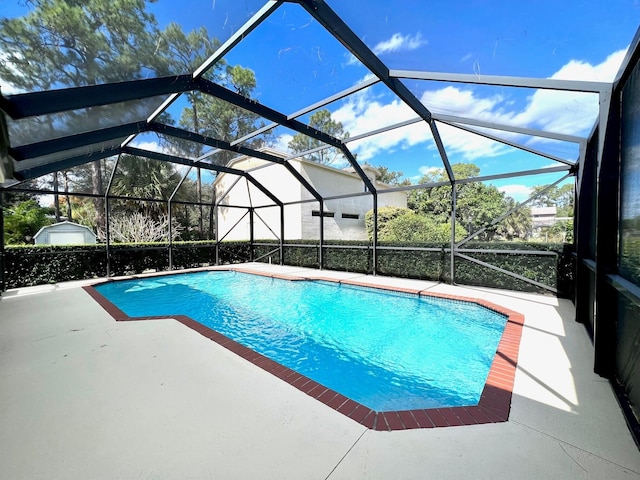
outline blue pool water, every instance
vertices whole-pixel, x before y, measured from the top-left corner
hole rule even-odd
[[[502,315],[476,304],[429,297],[423,297],[317,281],[290,281],[226,271],[192,273],[106,283],[96,287],[99,292],[129,316],[185,315],[266,356],[376,411],[400,410],[474,405],[478,402],[507,319]]]

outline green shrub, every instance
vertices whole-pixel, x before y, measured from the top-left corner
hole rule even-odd
[[[5,276],[6,288],[11,288],[106,276],[107,262],[105,245],[62,246],[7,246],[5,252]],[[560,297],[569,298],[573,297],[575,262],[569,245],[554,244],[501,242],[469,242],[463,246],[467,249],[521,250],[552,251],[555,255],[529,255],[518,253],[469,252],[463,254],[557,289]],[[451,259],[447,243],[421,242],[380,242],[376,257],[376,272],[381,275],[449,282]],[[147,244],[116,244],[111,246],[111,275],[137,274],[149,269],[161,271],[169,269],[169,249],[166,243]],[[373,250],[370,243],[359,241],[326,241],[323,250],[323,268],[327,269],[370,274],[373,270]],[[457,256],[455,262],[455,283],[534,292],[548,292],[547,290]],[[220,265],[246,262],[253,258],[265,263],[280,264],[279,241],[263,241],[254,246],[253,257],[249,242],[221,242],[218,251]],[[178,242],[174,244],[172,255],[174,269],[189,268],[216,264],[216,247],[215,242]],[[284,264],[313,268],[320,268],[318,241],[293,241],[284,243]]]
[[[75,280],[103,277],[107,275],[107,260],[106,247],[103,243],[96,245],[64,246],[39,245],[21,246],[6,246],[4,260],[5,271],[5,288],[14,288]],[[167,243],[148,243],[146,244],[115,244],[110,246],[110,272],[112,276],[138,274],[150,269],[160,271],[169,269],[169,248]],[[173,246],[173,265],[175,269],[188,268],[215,264],[215,242],[176,242]],[[245,242],[222,242],[220,248],[220,264],[227,264],[245,262],[249,260],[249,244]]]
[[[520,275],[537,282],[557,289],[558,295],[563,298],[573,298],[573,282],[575,265],[570,245],[517,242],[470,242],[464,245],[464,249],[493,250],[530,250],[555,252],[555,255],[522,254],[515,251],[511,253],[471,252],[464,254],[470,257]],[[379,242],[376,273],[382,275],[447,282],[451,281],[451,257],[448,243],[424,242]],[[509,275],[456,256],[455,263],[455,283],[529,292],[549,293],[549,290],[515,278]],[[323,268],[334,270],[372,274],[373,270],[373,248],[368,242],[356,241],[326,241],[323,251]],[[318,241],[298,241],[284,244],[284,264],[318,268]],[[263,254],[278,245],[278,241],[273,241],[257,248]],[[278,263],[279,257],[277,252],[272,255],[271,263]],[[261,262],[269,262],[264,257]],[[310,245],[302,247],[297,245]]]

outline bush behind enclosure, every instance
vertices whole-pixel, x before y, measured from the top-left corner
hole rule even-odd
[[[5,272],[6,289],[80,279],[105,277],[107,264],[104,244],[77,246],[12,246],[5,249]],[[558,253],[550,256],[496,253],[466,253],[471,257],[513,272],[540,283],[557,288],[559,296],[569,298],[573,295],[574,262],[570,245],[502,242],[467,244],[465,248],[512,250],[546,250]],[[450,281],[450,254],[446,250],[446,245],[434,243],[415,243],[381,242],[377,255],[377,273],[382,275],[438,281]],[[113,276],[137,274],[149,269],[160,271],[169,269],[169,252],[167,243],[130,245],[119,244],[111,246],[111,272]],[[323,250],[323,267],[327,269],[370,274],[373,270],[373,254],[371,246],[361,242],[328,241]],[[461,258],[456,258],[455,277],[457,283],[532,292],[547,292],[541,288]],[[215,242],[179,242],[173,246],[173,263],[175,270],[215,264]],[[296,241],[284,246],[284,264],[314,268],[319,268],[319,247],[316,241]],[[219,250],[220,265],[246,262],[252,257],[249,242],[221,242]],[[280,253],[277,241],[265,242],[254,246],[253,257],[262,262],[280,264]]]
[[[48,245],[31,245],[29,246],[7,246],[5,250],[5,276],[6,288],[15,288],[84,279],[104,277],[108,268],[105,245],[54,246]],[[160,271],[169,269],[169,249],[166,243],[135,244],[119,244],[111,246],[111,274],[115,276],[137,274],[149,269]],[[174,244],[173,251],[173,264],[176,269],[188,268],[215,264],[215,242],[183,242]],[[220,264],[246,262],[249,258],[249,245],[245,242],[223,242],[220,247]]]
[[[508,253],[464,253],[468,256],[557,289],[559,297],[572,299],[575,262],[572,253],[573,246],[568,244],[558,244],[499,242],[470,242],[464,245],[466,249],[522,250],[555,252],[555,255]],[[437,281],[450,281],[450,253],[446,250],[449,244],[435,243],[423,243],[380,242],[377,254],[377,273],[383,275]],[[457,257],[455,263],[455,283],[529,292],[548,293],[546,289],[539,287],[487,267]],[[362,273],[372,273],[373,257],[371,245],[364,245],[359,241],[326,241],[323,253],[324,268],[328,269]],[[284,246],[284,264],[291,265],[318,268],[318,241],[296,241],[294,246]],[[272,241],[255,248],[256,258],[266,253],[279,243]],[[270,261],[277,263],[280,255],[276,252]],[[259,261],[268,262],[267,257]],[[397,246],[403,249],[392,249]]]

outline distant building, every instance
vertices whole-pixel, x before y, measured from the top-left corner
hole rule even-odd
[[[324,201],[324,239],[329,240],[366,240],[365,213],[373,208],[372,196],[366,192],[364,183],[353,170],[342,170],[301,159],[293,159],[288,162],[303,177],[325,198],[353,194],[357,196]],[[255,208],[273,204],[272,200],[250,183],[232,174],[220,173],[214,183],[216,195],[219,200],[218,219],[218,237],[230,240],[246,240],[250,238],[250,219],[246,208],[233,208],[253,206],[254,210],[254,239],[272,239],[280,236],[280,207]],[[251,157],[243,157],[231,162],[228,166],[239,170],[250,171],[251,175],[284,203],[299,202],[314,198],[300,182],[282,165]],[[285,240],[318,239],[320,230],[318,201],[285,205]],[[375,181],[377,170],[370,166],[362,166],[363,169],[378,191],[378,207],[388,206],[407,207],[407,192],[384,192],[392,187]],[[269,154],[285,157],[281,152],[266,150]]]
[[[532,226],[534,230],[540,229],[542,227],[552,226],[556,223],[557,219],[557,209],[554,205],[550,207],[532,207],[531,210]]]
[[[35,244],[54,245],[71,245],[92,244],[96,244],[96,235],[88,227],[67,221],[66,221],[43,227],[35,234],[34,238]]]

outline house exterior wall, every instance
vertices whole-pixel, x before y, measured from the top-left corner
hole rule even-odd
[[[324,234],[326,240],[366,240],[365,213],[373,208],[373,201],[370,194],[325,201]],[[229,229],[247,209],[229,208],[224,205],[260,206],[273,204],[271,200],[244,179],[240,179],[220,203],[218,222],[219,236],[229,240],[249,240],[249,226],[250,220],[248,215],[229,233]],[[250,174],[284,203],[315,199],[284,166],[257,159],[245,159],[233,163],[232,168],[250,170]],[[338,196],[348,194],[363,194],[366,186],[356,174],[302,160],[291,160],[290,164],[324,197]],[[285,206],[285,240],[317,240],[320,235],[319,202],[314,201]],[[280,233],[280,207],[255,208],[254,227],[254,240],[279,238]],[[379,207],[388,205],[406,208],[407,198],[405,191],[379,195]],[[220,195],[229,189],[237,177],[229,174],[220,174],[216,182],[216,192]],[[382,193],[386,186],[378,183],[377,187]]]
[[[533,229],[554,225],[558,219],[556,217],[557,211],[556,207],[532,207],[531,210],[532,222]]]
[[[274,202],[254,185],[245,179],[231,174],[221,173],[215,181],[216,198],[221,198],[224,193],[229,192],[220,201],[218,212],[218,236],[227,240],[248,240],[250,236],[250,216],[246,214],[250,206],[254,206],[254,240],[279,238],[281,229],[280,222],[281,214],[279,206],[272,206]],[[233,163],[233,168],[240,170],[251,170],[250,174],[267,189],[272,191],[283,203],[300,200],[302,187],[292,174],[283,166],[255,158],[248,158]],[[300,204],[285,206],[285,239],[301,239],[300,218]]]
[[[324,218],[324,234],[326,240],[368,240],[365,224],[365,214],[373,208],[373,198],[371,194],[366,194],[351,197],[325,201],[325,214],[334,214]],[[301,163],[301,173],[323,196],[328,197],[350,194],[361,194],[365,192],[365,184],[356,174],[330,168],[309,162]],[[319,239],[319,217],[313,215],[313,211],[318,209],[318,205],[303,204],[302,213],[302,239]],[[405,192],[395,192],[378,196],[378,207],[389,205],[403,207],[407,207],[407,197]],[[374,182],[379,193],[384,191],[385,186]]]

